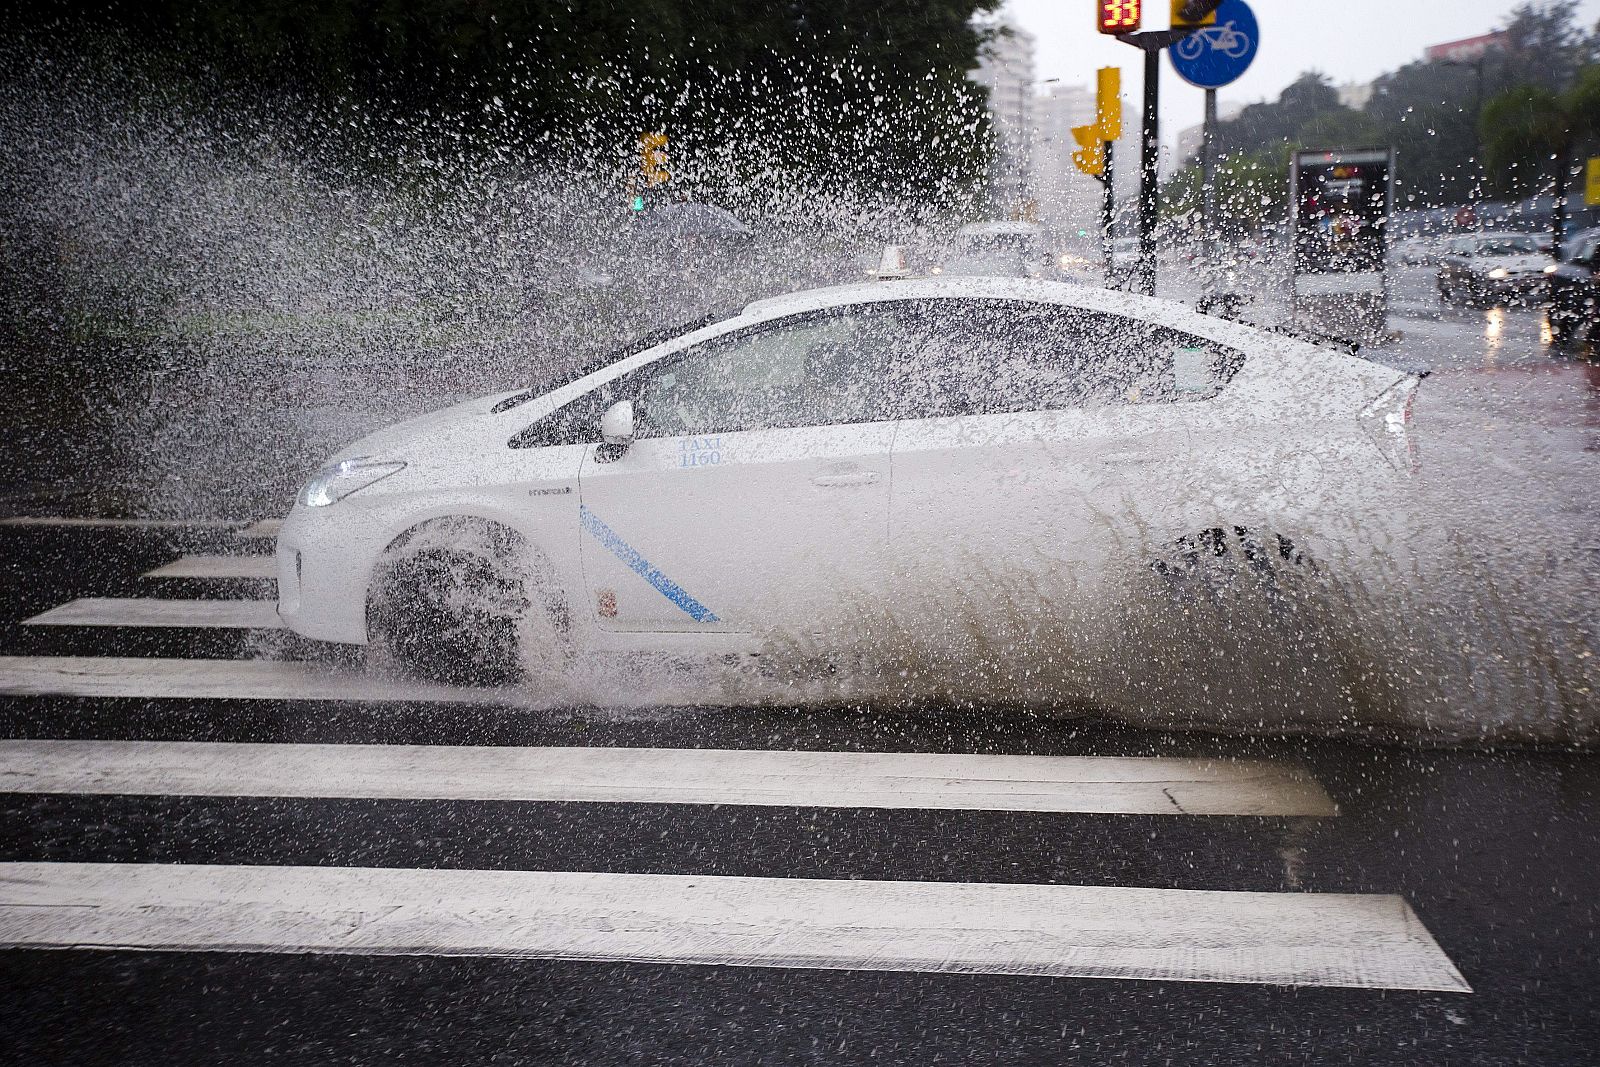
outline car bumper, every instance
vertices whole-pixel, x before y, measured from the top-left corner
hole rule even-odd
[[[1503,279],[1492,279],[1485,277],[1473,278],[1469,284],[1474,291],[1487,295],[1506,297],[1540,297],[1548,290],[1548,282],[1541,273],[1531,275],[1516,275]]]
[[[386,528],[353,507],[337,504],[323,508],[296,506],[284,522],[277,541],[278,614],[285,627],[302,636],[318,640],[357,644],[367,643],[366,608],[368,584],[374,563],[390,540]]]

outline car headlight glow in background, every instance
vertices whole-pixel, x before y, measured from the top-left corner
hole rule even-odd
[[[1502,267],[1492,269],[1488,274],[1489,278],[1495,280],[1503,280],[1509,277],[1510,273],[1507,268]]]
[[[307,507],[328,506],[405,468],[406,464],[400,461],[378,462],[364,456],[329,465],[312,476],[301,490],[298,503]]]

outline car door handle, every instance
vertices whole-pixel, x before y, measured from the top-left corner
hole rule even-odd
[[[823,487],[849,487],[870,485],[878,481],[877,472],[864,472],[821,475],[812,478],[814,484]]]
[[[1133,452],[1115,453],[1105,455],[1101,458],[1103,463],[1110,466],[1126,466],[1144,463],[1148,459],[1143,453]]]

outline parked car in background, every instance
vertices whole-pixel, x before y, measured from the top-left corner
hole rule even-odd
[[[1394,258],[1404,265],[1432,265],[1438,261],[1442,242],[1439,238],[1426,235],[1416,235],[1404,238],[1394,244],[1392,251]]]
[[[1438,288],[1442,300],[1449,302],[1490,300],[1517,303],[1543,299],[1547,278],[1545,268],[1554,264],[1552,257],[1539,249],[1536,239],[1530,234],[1506,232],[1489,232],[1450,238],[1439,263]]]
[[[1043,227],[1036,223],[1020,221],[993,221],[962,226],[955,234],[945,261],[932,273],[960,276],[1035,278],[1052,276],[1056,265],[1049,254],[1049,242]]]
[[[1110,275],[1107,282],[1113,287],[1122,287],[1132,276],[1137,266],[1139,254],[1138,238],[1133,237],[1115,237],[1111,243]]]
[[[1548,309],[1547,314],[1553,341],[1559,343],[1570,340],[1586,340],[1593,336],[1600,317],[1600,281],[1595,275],[1596,254],[1600,251],[1600,227],[1571,234],[1564,242],[1566,254],[1560,262],[1549,265],[1546,269]]]

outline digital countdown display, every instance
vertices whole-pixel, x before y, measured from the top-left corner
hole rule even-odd
[[[1141,25],[1142,7],[1141,0],[1098,0],[1098,32],[1109,34],[1122,34],[1136,32]]]

